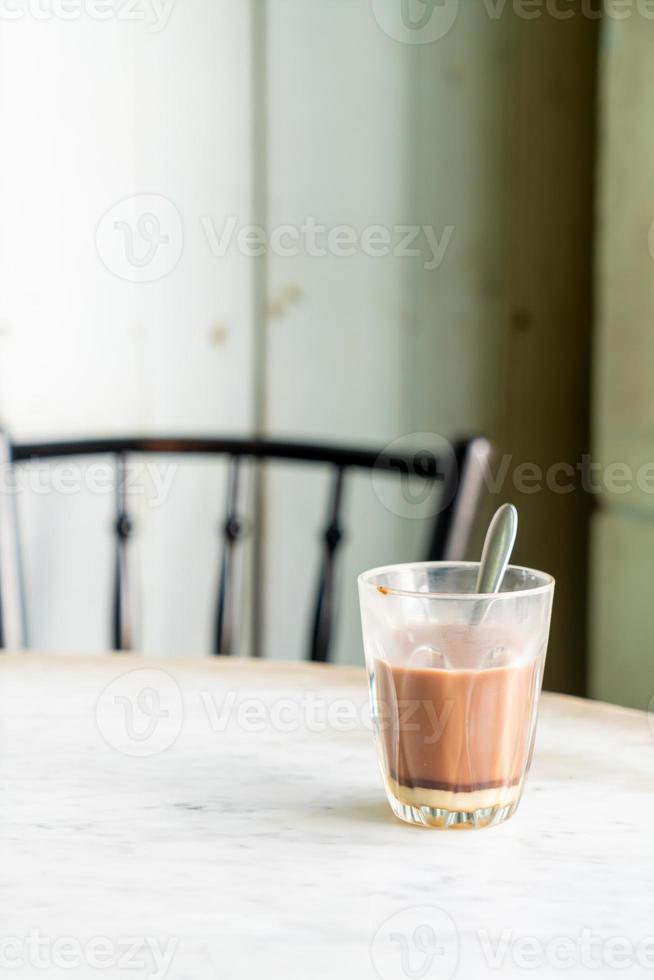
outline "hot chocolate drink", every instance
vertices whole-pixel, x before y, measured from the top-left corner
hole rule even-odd
[[[479,625],[458,626],[424,622],[387,635],[383,653],[374,660],[373,697],[378,720],[382,765],[389,793],[403,805],[448,812],[471,812],[515,805],[520,797],[523,779],[530,760],[543,661],[542,649],[534,649],[533,633],[522,633],[519,628]]]

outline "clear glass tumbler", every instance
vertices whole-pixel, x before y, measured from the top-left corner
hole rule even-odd
[[[508,820],[518,806],[532,754],[554,589],[554,578],[544,573],[516,566],[508,567],[500,593],[488,595],[474,593],[479,564],[437,562],[390,566],[363,573],[358,579],[364,645],[379,759],[389,802],[396,816],[408,822],[429,827],[484,827]]]

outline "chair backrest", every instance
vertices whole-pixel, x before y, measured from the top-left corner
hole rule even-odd
[[[115,460],[116,478],[115,519],[115,559],[112,637],[114,649],[121,651],[134,648],[134,576],[130,559],[130,543],[135,529],[129,512],[123,475],[128,457],[133,454],[165,454],[227,457],[229,466],[226,513],[222,529],[222,551],[216,603],[213,653],[230,654],[234,651],[236,598],[235,557],[245,532],[241,504],[242,464],[246,461],[286,460],[328,466],[332,471],[331,493],[322,540],[322,552],[311,626],[308,658],[315,661],[328,661],[334,629],[336,563],[343,535],[343,488],[348,473],[354,469],[378,470],[406,480],[414,476],[442,483],[443,504],[432,523],[429,543],[424,556],[427,560],[456,560],[465,557],[491,449],[489,442],[482,438],[461,439],[453,444],[453,451],[440,458],[418,446],[411,454],[256,439],[186,438],[117,438],[13,445],[7,434],[0,431],[0,464],[11,474],[17,466],[38,460],[71,457],[110,456]],[[21,649],[26,645],[25,608],[16,517],[12,495],[0,492],[0,648]]]

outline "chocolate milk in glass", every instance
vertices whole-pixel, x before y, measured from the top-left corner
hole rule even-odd
[[[379,656],[375,661],[374,686],[384,775],[392,795],[407,805],[469,811],[486,807],[505,806],[519,798],[522,779],[529,762],[536,703],[540,692],[542,658],[518,628],[427,624],[423,623],[399,630],[388,645],[388,659]]]

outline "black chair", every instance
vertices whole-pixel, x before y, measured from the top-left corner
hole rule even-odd
[[[342,514],[343,489],[348,472],[358,468],[388,472],[405,480],[413,477],[442,483],[445,505],[434,519],[425,558],[429,560],[454,560],[464,558],[482,487],[484,470],[490,454],[490,443],[484,438],[463,439],[453,444],[453,452],[440,458],[418,447],[414,453],[390,453],[371,450],[252,439],[190,438],[115,438],[13,445],[6,433],[0,432],[0,465],[11,475],[17,466],[38,460],[68,457],[110,456],[115,461],[116,475],[115,564],[112,635],[114,648],[120,652],[134,648],[133,585],[130,569],[130,540],[135,530],[128,510],[123,474],[127,458],[133,454],[190,454],[198,456],[223,456],[229,459],[229,479],[226,514],[222,530],[222,555],[217,593],[213,653],[230,654],[234,651],[235,625],[234,621],[235,599],[234,565],[237,548],[246,531],[240,507],[242,462],[252,460],[259,464],[269,460],[322,464],[332,469],[333,476],[307,657],[314,661],[328,661],[334,625],[336,562],[343,535]],[[17,527],[12,495],[0,492],[0,648],[21,650],[26,644],[24,601]]]

